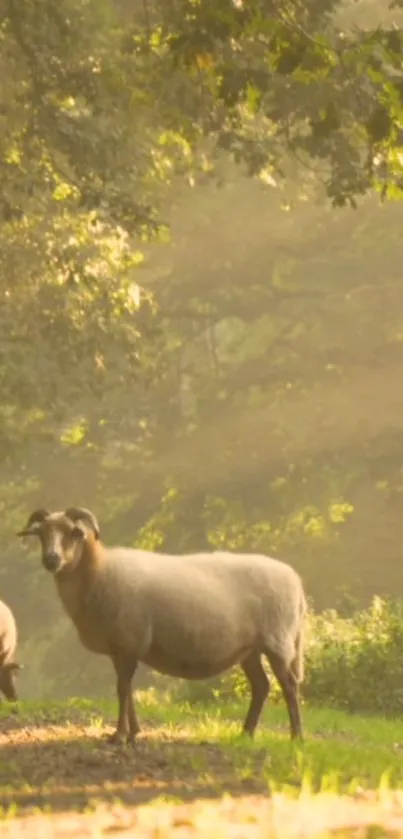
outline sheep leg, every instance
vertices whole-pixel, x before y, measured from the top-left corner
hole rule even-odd
[[[137,716],[135,708],[132,689],[130,687],[130,691],[128,703],[128,710],[129,732],[130,740],[133,744],[137,735],[140,731],[140,727]]]
[[[254,652],[241,662],[242,669],[250,684],[252,694],[249,708],[243,726],[243,732],[253,737],[263,706],[269,694],[270,688],[270,683],[262,664],[260,654]]]
[[[112,658],[117,677],[116,687],[119,707],[117,724],[115,732],[110,738],[111,742],[119,743],[128,741],[134,742],[135,732],[137,722],[131,690],[131,684],[134,673],[136,669],[137,663],[125,656],[117,655]]]
[[[299,738],[303,740],[302,726],[298,682],[293,672],[279,655],[270,651],[265,652],[272,668],[273,672],[279,683],[287,706],[290,724],[290,731],[291,739]]]

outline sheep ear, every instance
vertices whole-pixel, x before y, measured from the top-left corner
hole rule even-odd
[[[87,533],[84,522],[82,523],[78,522],[75,526],[74,528],[73,535],[83,540],[84,542],[87,538]]]
[[[4,669],[6,669],[10,671],[20,671],[26,668],[25,667],[25,666],[16,662],[11,662],[6,665]]]
[[[32,535],[37,535],[38,532],[40,528],[40,524],[36,523],[31,526],[27,526],[22,530],[16,533],[17,537],[26,537]]]
[[[95,515],[91,511],[86,508],[76,507],[70,507],[65,512],[65,516],[75,523],[76,522],[81,521],[85,525],[91,528],[94,533],[95,539],[100,539],[100,531],[98,521]]]
[[[16,534],[19,537],[24,537],[30,535],[36,535],[40,527],[43,522],[50,514],[50,512],[43,508],[41,508],[36,510],[31,514],[25,527],[21,531]]]

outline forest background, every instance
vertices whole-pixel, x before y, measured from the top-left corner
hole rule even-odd
[[[0,477],[1,595],[14,609],[20,629],[21,658],[28,666],[20,685],[28,697],[112,691],[109,665],[82,650],[40,563],[36,546],[24,553],[15,535],[35,506],[85,505],[97,513],[105,541],[175,552],[223,548],[270,553],[290,561],[302,574],[315,611],[334,607],[344,614],[369,605],[373,596],[399,595],[403,588],[403,296],[402,267],[403,101],[401,9],[378,1],[246,2],[171,0],[60,0],[0,1]]]

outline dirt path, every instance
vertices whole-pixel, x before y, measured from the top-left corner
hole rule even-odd
[[[28,724],[25,720],[16,716],[0,720],[0,804],[4,810],[15,807],[28,811],[33,808],[50,808],[54,812],[58,810],[82,810],[97,801],[121,801],[128,804],[141,804],[162,796],[169,796],[181,801],[204,797],[217,797],[227,792],[236,795],[255,793],[268,794],[268,787],[264,772],[266,752],[256,752],[245,758],[244,752],[237,757],[233,752],[213,743],[192,741],[182,734],[174,735],[144,721],[144,733],[139,736],[135,747],[117,747],[106,743],[106,736],[114,729],[103,727],[69,723],[63,725],[49,721],[39,721]]]

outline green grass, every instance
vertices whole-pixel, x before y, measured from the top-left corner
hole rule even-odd
[[[310,786],[315,792],[324,789],[342,792],[381,787],[403,788],[403,720],[393,720],[380,717],[361,717],[326,708],[322,709],[303,707],[305,738],[304,744],[294,744],[289,741],[286,712],[281,704],[267,708],[264,712],[252,743],[239,735],[240,723],[245,712],[245,706],[234,704],[212,706],[205,708],[165,704],[149,691],[138,705],[140,715],[152,719],[173,734],[179,730],[185,731],[188,738],[195,741],[209,738],[238,755],[266,748],[268,753],[266,772],[272,788],[280,790],[286,787]]]
[[[380,787],[403,788],[403,720],[355,716],[330,709],[303,708],[305,743],[290,743],[286,712],[282,703],[265,709],[253,742],[239,735],[240,725],[245,713],[245,705],[216,703],[207,707],[173,703],[169,699],[149,691],[139,694],[137,701],[138,714],[144,733],[130,760],[137,760],[137,769],[144,755],[146,770],[152,778],[155,757],[159,754],[162,766],[166,765],[170,789],[175,778],[197,777],[214,787],[220,784],[243,782],[258,777],[273,790],[297,793],[303,788],[315,791],[327,790],[352,793],[359,789],[376,789]],[[25,734],[10,755],[6,756],[7,734],[3,738],[4,757],[0,764],[0,784],[2,763],[6,759],[8,783],[11,787],[31,783],[24,754],[29,754],[30,736],[49,748],[47,759],[51,764],[58,749],[67,749],[77,742],[81,756],[100,749],[103,736],[114,722],[116,711],[114,702],[73,699],[64,703],[23,703],[13,721]],[[8,708],[4,705],[0,711],[0,731],[10,718]],[[48,741],[48,731],[52,733],[52,741]]]

